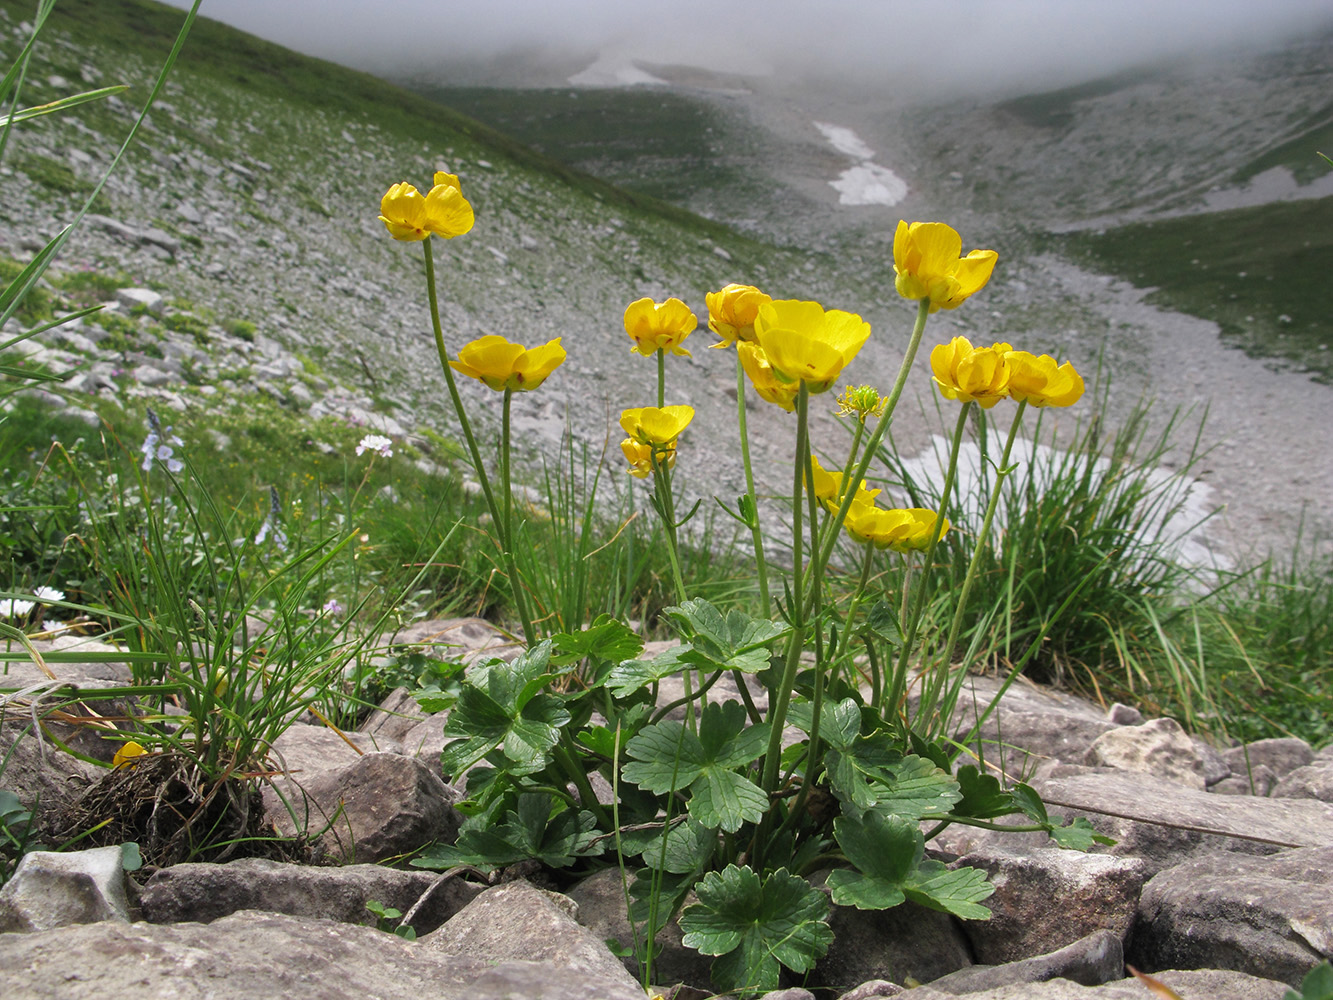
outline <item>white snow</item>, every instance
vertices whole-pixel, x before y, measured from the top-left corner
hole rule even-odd
[[[876,153],[852,129],[824,122],[814,122],[815,126],[835,150],[859,162],[841,173],[838,179],[829,182],[839,193],[839,203],[847,205],[895,205],[906,197],[908,190],[906,182],[888,168],[873,162]]]
[[[640,85],[664,85],[669,82],[642,70],[630,59],[616,53],[607,53],[599,56],[597,60],[581,72],[569,77],[568,81],[571,85],[583,87],[610,87]]]

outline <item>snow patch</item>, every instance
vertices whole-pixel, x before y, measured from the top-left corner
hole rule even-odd
[[[603,54],[593,63],[581,72],[569,77],[568,81],[571,85],[583,87],[611,87],[641,85],[665,85],[669,82],[638,68],[632,60],[617,54]]]
[[[889,169],[873,162],[875,152],[852,129],[824,122],[814,122],[815,126],[835,150],[859,162],[854,166],[842,172],[838,179],[829,182],[839,193],[839,203],[847,205],[895,205],[906,197],[908,190],[906,182]]]

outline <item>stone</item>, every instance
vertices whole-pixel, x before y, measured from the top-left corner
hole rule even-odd
[[[523,650],[522,644],[480,617],[457,619],[437,619],[415,622],[395,632],[381,637],[376,646],[407,645],[426,646],[431,655],[450,660],[469,663],[482,655],[513,661]]]
[[[283,808],[268,808],[267,796],[273,789],[265,788],[267,815],[280,834],[291,836],[302,832],[316,840],[317,848],[328,857],[342,862],[369,863],[408,854],[435,840],[453,842],[462,819],[452,805],[460,796],[437,775],[438,767],[430,768],[420,760],[395,753],[372,753],[361,756],[349,766],[302,784],[297,795],[290,798]]]
[[[578,905],[578,922],[595,934],[599,941],[615,940],[627,948],[633,948],[634,933],[629,924],[619,868],[608,868],[591,875],[569,890],[568,894]],[[654,960],[652,969],[653,981],[661,983],[682,983],[703,989],[710,985],[710,970],[712,958],[684,945],[678,922],[672,919],[659,934],[656,942],[663,950]],[[632,975],[638,973],[638,964],[632,955],[621,959],[625,967]]]
[[[309,866],[246,857],[223,864],[183,863],[156,871],[140,891],[139,904],[143,918],[154,923],[209,922],[242,910],[260,910],[302,917],[317,917],[375,927],[377,919],[365,906],[373,900],[407,914],[424,895],[427,899],[410,921],[419,934],[429,933],[464,907],[485,888],[456,877],[446,878],[420,869],[398,870],[379,865]]]
[[[1098,737],[1087,750],[1083,762],[1090,766],[1111,767],[1146,773],[1201,789],[1205,787],[1204,762],[1190,737],[1174,719],[1164,718],[1132,727],[1119,727]]]
[[[1271,738],[1252,742],[1240,747],[1231,748],[1224,753],[1233,774],[1244,775],[1251,769],[1265,765],[1279,778],[1296,769],[1311,763],[1315,757],[1314,750],[1303,740],[1292,738]]]
[[[1168,971],[1154,976],[1185,1000],[1282,1000],[1286,989],[1282,984],[1230,971],[1200,970],[1196,971]],[[1015,984],[968,994],[969,1000],[1147,1000],[1152,996],[1141,981],[1128,977],[1117,982],[1093,987],[1083,986],[1061,979],[1040,983]],[[925,986],[911,991],[912,1000],[946,1000],[953,995]]]
[[[957,865],[984,870],[996,891],[984,903],[993,912],[990,920],[963,921],[962,926],[977,962],[997,966],[1055,952],[1101,930],[1112,932],[1120,942],[1127,938],[1133,925],[1141,889],[1152,873],[1142,860],[1042,847],[1028,855],[1013,855],[991,847],[959,858]]]
[[[131,909],[121,847],[111,846],[71,852],[32,851],[23,856],[13,874],[0,890],[0,932],[38,932],[74,924],[84,924],[102,921],[131,921]]]
[[[570,913],[577,908],[567,897],[559,897],[521,880],[488,889],[436,931],[417,939],[422,949],[438,954],[494,962],[518,959],[569,969],[592,980],[615,983],[643,994],[637,982],[595,933],[579,925]]]
[[[1269,796],[1279,780],[1273,771],[1266,765],[1261,764],[1251,768],[1248,773],[1234,774],[1209,788],[1210,792],[1218,794]]]
[[[405,736],[429,716],[406,688],[399,687],[390,692],[359,728],[360,732],[390,739],[402,743]]]
[[[165,299],[160,293],[146,288],[121,288],[116,291],[114,299],[127,309],[142,308],[153,315],[160,316],[165,312]]]
[[[1197,859],[1160,873],[1147,883],[1139,903],[1138,918],[1125,955],[1129,963],[1147,971],[1184,967],[1229,969],[1298,986],[1304,975],[1321,960],[1333,958],[1333,847],[1293,850],[1269,857],[1219,856]]]
[[[15,1000],[105,1000],[113,995],[145,1000],[179,1000],[183,997],[207,997],[211,1000],[365,1000],[514,1000],[644,1000],[641,988],[592,977],[579,969],[534,961],[494,961],[442,953],[370,927],[244,910],[207,924],[99,923],[66,927],[39,934],[0,934],[0,995]]]
[[[1117,702],[1113,704],[1107,713],[1107,720],[1116,725],[1138,725],[1144,721],[1143,715],[1138,708]]]
[[[933,981],[929,984],[932,989],[955,994],[973,994],[981,991],[1009,985],[1039,983],[1059,978],[1086,986],[1098,985],[1123,978],[1124,972],[1124,957],[1121,936],[1102,929],[1052,953],[1001,965],[988,966],[974,965]]]
[[[1308,765],[1296,768],[1279,779],[1271,794],[1274,799],[1313,799],[1333,803],[1333,761],[1316,761]]]
[[[32,813],[36,831],[40,832],[57,823],[59,818],[103,773],[102,769],[59,749],[50,740],[32,733],[31,717],[10,709],[0,724],[0,758],[4,762],[0,777],[0,786],[14,794],[25,809]]]
[[[1230,777],[1232,773],[1231,765],[1223,753],[1201,739],[1193,737],[1191,741],[1200,759],[1202,767],[1201,773],[1206,788],[1210,789],[1220,782]]]
[[[809,991],[803,988],[796,987],[769,992],[764,995],[764,1000],[815,1000],[815,996]]]
[[[809,977],[809,984],[829,989],[844,991],[872,979],[887,979],[900,982],[910,978],[926,983],[972,964],[970,949],[963,933],[951,916],[907,902],[887,910],[874,911],[831,905],[829,923],[835,936],[826,955],[819,961]]]
[[[872,1000],[883,997],[894,997],[907,992],[904,988],[885,980],[871,980],[841,995],[837,1000]]]

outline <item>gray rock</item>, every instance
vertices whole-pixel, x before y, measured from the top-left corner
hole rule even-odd
[[[1152,871],[1139,859],[1044,848],[1022,857],[991,849],[960,857],[958,864],[985,871],[996,890],[984,904],[992,910],[991,920],[962,922],[977,962],[996,966],[1054,952],[1101,930],[1109,931],[1123,942],[1133,925],[1141,890]]]
[[[1224,754],[1234,775],[1245,775],[1248,770],[1265,765],[1279,778],[1299,767],[1309,764],[1315,759],[1315,753],[1304,740],[1293,738],[1275,738],[1255,741],[1240,747],[1229,749]]]
[[[435,840],[453,841],[462,818],[452,807],[458,796],[433,769],[417,759],[394,753],[374,753],[361,756],[351,765],[303,784],[284,808],[266,808],[267,814],[279,832],[288,836],[303,833],[316,839],[319,849],[341,862],[371,863],[412,852]]]
[[[416,622],[377,640],[375,646],[401,645],[426,646],[431,654],[447,659],[470,663],[480,655],[513,661],[522,651],[522,644],[482,618],[462,618],[458,619],[434,619]]]
[[[24,808],[34,813],[35,830],[41,831],[53,825],[56,818],[104,773],[101,769],[57,748],[49,739],[34,734],[30,717],[16,712],[11,708],[0,724],[0,745],[4,762],[3,771],[0,775],[0,786],[15,794]]]
[[[629,924],[619,869],[608,868],[585,879],[567,893],[578,905],[578,922],[595,934],[598,940],[614,940],[626,947],[633,947],[634,933]],[[682,944],[682,931],[674,919],[658,934],[657,943],[663,949],[653,962],[653,981],[660,983],[684,983],[694,987],[708,988],[712,958]],[[637,974],[638,964],[631,955],[621,960],[631,974]]]
[[[116,300],[127,309],[142,307],[154,316],[162,316],[165,310],[165,299],[160,293],[144,288],[122,288],[117,290],[115,294]],[[88,216],[90,221],[94,217]]]
[[[1138,725],[1144,721],[1142,714],[1138,708],[1117,702],[1107,711],[1107,720],[1117,725]]]
[[[950,916],[908,902],[888,910],[872,911],[832,905],[829,923],[835,935],[827,953],[810,975],[810,984],[842,991],[873,979],[930,981],[973,964],[965,935]]]
[[[366,902],[376,901],[407,914],[425,895],[426,899],[410,923],[421,934],[431,932],[460,910],[484,888],[455,877],[442,880],[437,874],[416,869],[402,871],[378,865],[351,865],[340,867],[314,867],[247,857],[224,864],[187,863],[156,871],[140,891],[139,906],[144,919],[154,923],[209,922],[238,911],[257,910],[374,926],[377,918],[366,909]]]
[[[579,925],[569,911],[577,909],[570,899],[541,890],[521,880],[486,890],[439,929],[417,940],[422,949],[438,954],[495,962],[520,959],[575,971],[591,980],[615,984],[642,994],[637,982],[595,933]]]
[[[1186,1000],[1282,1000],[1285,989],[1283,984],[1230,971],[1204,970],[1200,971],[1171,971],[1158,974],[1154,976]],[[1113,983],[1092,987],[1082,986],[1061,978],[1043,983],[1016,984],[969,994],[969,1000],[1147,1000],[1151,995],[1141,981],[1130,978]],[[953,995],[924,986],[910,992],[913,1000],[944,1000]]]
[[[815,1000],[814,994],[803,988],[797,987],[770,992],[764,995],[764,1000]]]
[[[618,1000],[643,1000],[643,990],[588,976],[580,969],[534,961],[492,961],[441,953],[369,927],[245,910],[206,924],[101,923],[67,927],[37,935],[0,934],[0,995],[10,1000],[103,1000],[110,996],[133,997],[137,1000],[178,1000],[182,997],[207,997],[211,1000],[305,1000],[423,1000]]]
[[[1324,761],[1320,760],[1295,769],[1282,777],[1271,792],[1272,797],[1276,799],[1313,799],[1333,803],[1333,761]]]
[[[1232,773],[1231,767],[1229,762],[1223,753],[1201,739],[1194,737],[1192,743],[1202,763],[1202,776],[1206,787],[1210,789],[1220,782],[1230,777]]]
[[[1322,959],[1333,958],[1333,847],[1295,850],[1262,859],[1234,855],[1198,859],[1160,873],[1147,883],[1140,901],[1138,919],[1127,950],[1127,962],[1147,971],[1184,967],[1230,969],[1298,986],[1303,976]]]
[[[1205,787],[1204,762],[1193,741],[1180,725],[1172,719],[1162,718],[1134,727],[1121,727],[1099,736],[1088,749],[1083,762],[1090,766],[1111,767],[1146,773],[1201,789]]]
[[[871,980],[841,995],[837,1000],[872,1000],[883,997],[894,997],[906,992],[904,988],[884,980]]]
[[[1276,785],[1278,780],[1273,771],[1266,765],[1254,766],[1248,773],[1234,774],[1210,787],[1208,791],[1218,794],[1269,796]]]
[[[32,851],[21,859],[13,875],[0,890],[0,932],[37,932],[70,925],[109,921],[129,922],[132,918],[121,848],[113,846],[65,853]]]
[[[403,737],[429,716],[406,689],[401,687],[392,690],[359,728],[361,732],[387,738],[402,743]]]
[[[986,966],[977,965],[963,969],[930,983],[932,989],[955,994],[971,994],[1008,985],[1037,983],[1059,978],[1086,986],[1098,985],[1123,978],[1125,970],[1121,936],[1103,929],[1051,953],[1002,965]]]

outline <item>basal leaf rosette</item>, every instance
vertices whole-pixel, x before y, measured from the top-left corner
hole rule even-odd
[[[449,239],[469,232],[475,223],[473,209],[462,194],[457,176],[440,171],[435,173],[432,187],[424,197],[411,183],[401,182],[393,185],[382,198],[380,218],[393,238],[402,241],[421,241],[433,234]]]
[[[660,304],[646,297],[631,303],[624,313],[624,326],[627,333],[634,342],[633,350],[648,358],[658,351],[691,357],[691,353],[680,345],[698,326],[697,318],[685,303],[673,296]]]
[[[929,547],[933,528],[937,519],[937,512],[926,508],[886,509],[880,508],[871,503],[861,502],[859,496],[852,504],[844,521],[844,527],[854,539],[881,549],[890,549],[900,552],[923,551]],[[944,518],[936,540],[941,539],[950,527],[948,520]]]
[[[793,412],[799,389],[799,383],[792,381],[783,381],[777,377],[763,349],[756,343],[741,341],[737,343],[738,356],[743,369],[759,396],[766,401],[774,404],[789,412]]]
[[[755,286],[731,283],[719,291],[708,293],[705,298],[709,314],[708,327],[722,339],[713,348],[725,348],[738,341],[751,342],[755,340],[754,324],[760,306],[773,300]]]
[[[530,391],[537,388],[566,358],[566,352],[561,346],[561,338],[557,338],[539,347],[528,349],[497,335],[487,335],[470,342],[459,351],[459,361],[450,361],[450,366],[462,374],[481,381],[494,390]]]
[[[973,250],[965,257],[961,257],[961,237],[953,228],[943,223],[900,221],[895,234],[894,247],[894,262],[897,290],[903,297],[914,300],[928,299],[930,312],[955,308],[988,283],[998,257],[994,250]]]
[[[1065,407],[1075,404],[1085,391],[1084,381],[1070,362],[1060,363],[1048,355],[1035,356],[1028,352],[1010,350],[1004,356],[1009,367],[1008,392],[1011,399],[1037,407]]]
[[[974,348],[968,338],[960,336],[952,339],[949,344],[938,345],[932,349],[930,360],[934,380],[945,398],[962,402],[977,402],[984,408],[989,409],[1008,394],[1011,368],[1006,356],[1013,351],[1010,344],[997,343],[987,348]]]
[[[778,379],[790,383],[803,382],[811,394],[827,391],[865,343],[871,332],[870,325],[855,314],[837,310],[826,310],[816,302],[793,300],[776,300],[760,306],[755,321],[756,338]]]

